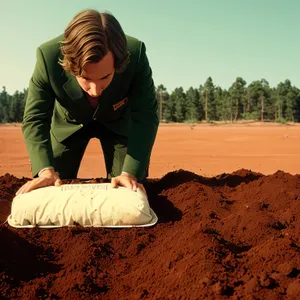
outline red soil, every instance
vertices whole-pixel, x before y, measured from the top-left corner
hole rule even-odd
[[[112,229],[63,228],[57,229],[14,229],[5,224],[0,226],[0,299],[26,299],[194,299],[298,299],[300,292],[300,176],[279,171],[267,176],[242,169],[230,174],[224,174],[214,177],[204,177],[182,170],[169,173],[160,179],[147,181],[146,186],[151,206],[159,217],[158,224],[150,228]],[[6,174],[0,178],[0,208],[3,219],[9,212],[10,203],[16,191],[27,179],[22,179]],[[72,183],[81,182],[73,179]]]

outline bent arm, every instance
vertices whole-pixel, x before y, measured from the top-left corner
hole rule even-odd
[[[28,94],[26,100],[22,128],[22,130],[31,163],[33,177],[36,177],[39,171],[48,166],[54,166],[53,155],[50,138],[51,119],[53,112],[55,97],[49,81],[49,79],[42,51],[38,47],[37,52],[37,58],[35,68],[29,84]]]
[[[134,176],[138,179],[142,179],[148,167],[152,150],[156,136],[159,123],[157,112],[157,100],[156,100],[154,83],[152,77],[152,73],[146,53],[146,48],[143,42],[141,43],[140,50],[140,55],[136,71],[134,77],[133,82],[129,96],[130,114],[130,119],[128,141],[128,148],[123,167],[123,172],[126,172]]]

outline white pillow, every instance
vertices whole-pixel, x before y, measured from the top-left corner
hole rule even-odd
[[[110,183],[104,183],[100,184],[70,184],[57,187],[52,186],[50,187],[40,188],[27,193],[16,196],[13,200],[11,214],[8,218],[9,225],[16,227],[31,227],[35,226],[46,227],[54,227],[71,226],[75,225],[99,227],[106,226],[118,226],[123,227],[137,225],[152,225],[156,223],[157,217],[150,207],[146,196],[142,190],[138,189],[136,192],[130,189],[122,187],[112,188]]]

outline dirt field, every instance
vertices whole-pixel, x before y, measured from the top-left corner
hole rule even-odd
[[[298,300],[300,293],[300,176],[300,126],[290,126],[250,124],[246,125],[225,125],[221,126],[199,125],[192,129],[189,125],[161,125],[153,153],[149,180],[145,183],[150,205],[157,214],[159,221],[155,226],[147,228],[112,229],[79,227],[52,229],[14,229],[6,223],[0,226],[0,299],[173,299],[231,299]],[[20,127],[1,126],[0,131],[0,219],[8,215],[16,190],[27,181],[30,176],[27,154],[21,138]],[[91,182],[101,182],[105,173],[102,160],[98,155],[98,142],[92,141],[84,158],[78,177],[85,178],[98,177]],[[81,178],[63,183],[83,183]]]
[[[295,174],[300,173],[300,126],[271,124],[249,123],[250,124],[226,125],[199,125],[191,129],[190,125],[161,125],[153,151],[149,178],[159,178],[169,172],[180,169],[188,170],[204,176],[212,176],[244,168],[265,174],[271,174],[279,170]],[[0,126],[0,175],[7,173],[13,174],[18,177],[31,177],[28,155],[22,137],[20,126]],[[104,162],[100,145],[98,140],[91,140],[84,157],[78,174],[78,178],[92,178],[105,176]]]

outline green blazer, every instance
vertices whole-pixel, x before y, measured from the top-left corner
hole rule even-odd
[[[92,109],[83,91],[74,76],[64,70],[58,62],[61,57],[60,44],[64,37],[62,35],[39,46],[37,50],[37,59],[34,71],[29,84],[28,95],[26,101],[22,129],[27,149],[30,157],[33,177],[35,177],[40,170],[48,166],[54,166],[53,153],[50,138],[50,130],[59,143],[63,141],[88,123],[96,119],[111,130],[128,138],[128,149],[124,163],[123,170],[139,178],[148,166],[152,149],[156,136],[158,126],[157,103],[151,69],[146,54],[145,44],[133,37],[127,36],[127,45],[130,56],[130,60],[124,73],[116,73],[111,83],[103,92],[96,110]],[[126,97],[128,101],[121,101]]]

